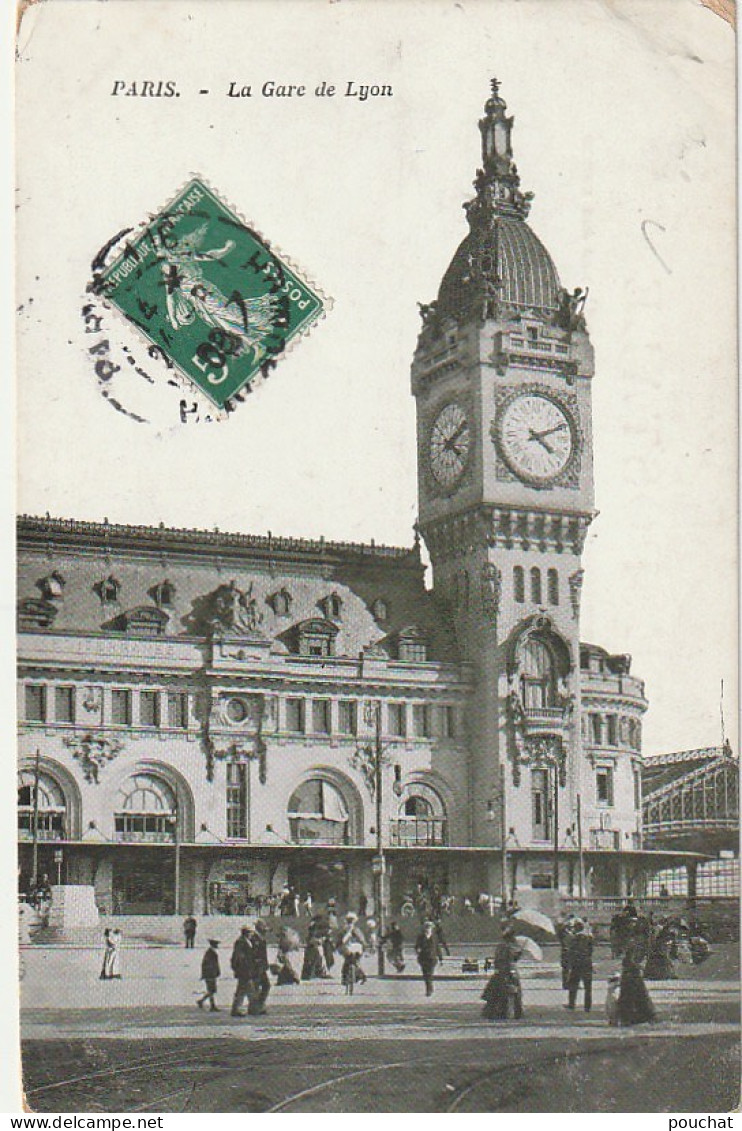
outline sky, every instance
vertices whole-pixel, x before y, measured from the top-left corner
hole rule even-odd
[[[18,39],[18,510],[24,513],[362,541],[410,545],[416,512],[415,415],[408,374],[420,322],[416,303],[430,301],[466,228],[463,210],[479,160],[478,120],[494,74],[515,121],[513,141],[523,189],[536,193],[529,222],[552,254],[564,286],[589,286],[586,316],[597,359],[593,395],[597,518],[590,529],[585,555],[581,637],[632,657],[651,703],[644,730],[645,754],[718,744],[720,737],[720,683],[724,680],[727,731],[736,747],[737,615],[733,33],[721,19],[689,0],[502,0],[498,3],[312,3],[91,3],[65,1],[30,8]],[[121,376],[115,395],[143,424],[117,411],[99,393],[81,313],[93,256],[118,230],[139,223],[169,199],[197,172],[334,301],[325,319],[283,359],[268,380],[225,422],[179,424],[180,390]],[[115,83],[175,82],[180,98],[112,94]],[[348,82],[391,85],[393,96],[362,100],[344,95]],[[307,85],[305,98],[262,97],[265,81]],[[140,348],[127,325],[113,319],[105,329],[112,343]],[[334,99],[313,96],[322,79],[338,87]],[[227,97],[232,84],[253,87],[251,98]]]

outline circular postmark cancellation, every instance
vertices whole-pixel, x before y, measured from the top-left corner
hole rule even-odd
[[[178,416],[181,423],[222,420],[274,368],[278,359],[322,316],[330,304],[315,285],[310,285],[286,256],[279,254],[199,178],[192,178],[167,206],[134,230],[128,227],[115,235],[95,257],[82,313],[86,334],[95,337],[88,348],[101,391],[112,406],[138,422],[162,415],[157,406],[168,388],[167,403],[172,406],[172,387],[179,392]],[[121,315],[137,331],[126,344],[115,341]]]

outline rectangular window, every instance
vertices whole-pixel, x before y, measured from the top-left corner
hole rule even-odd
[[[44,685],[26,685],[25,692],[25,720],[43,722],[46,718],[46,689]]]
[[[289,732],[296,733],[304,733],[304,725],[305,707],[303,699],[295,698],[290,698],[286,700],[286,727]]]
[[[330,709],[330,700],[312,700],[312,729],[314,733],[329,734],[331,718]]]
[[[111,693],[111,721],[113,725],[126,726],[131,724],[131,692],[127,690],[113,689]]]
[[[432,733],[431,708],[429,704],[414,704],[412,709],[413,713],[413,732],[416,737],[430,737]]]
[[[57,687],[55,690],[55,719],[57,723],[73,724],[75,720],[75,708],[74,687]]]
[[[618,746],[618,721],[616,715],[607,715],[607,744],[611,746]]]
[[[441,736],[445,738],[454,738],[456,734],[455,711],[453,706],[445,705],[440,708],[440,720]]]
[[[388,716],[388,731],[390,735],[397,736],[404,736],[406,733],[405,703],[390,703],[387,708]]]
[[[541,841],[548,840],[550,834],[549,821],[549,802],[548,798],[549,782],[549,772],[543,769],[532,769],[531,774],[532,812],[532,837],[534,841]]]
[[[244,763],[228,762],[226,768],[227,786],[226,790],[227,812],[227,838],[232,839],[247,839],[247,803],[246,770]]]
[[[188,726],[188,697],[187,693],[176,692],[168,694],[168,726],[172,729],[177,729],[186,730]]]
[[[599,745],[602,743],[602,717],[597,714],[592,714],[590,717],[590,723],[591,739],[592,743]]]
[[[140,694],[140,725],[144,727],[158,727],[160,723],[159,712],[159,693],[156,691],[142,691]]]
[[[357,730],[357,705],[355,701],[349,700],[340,700],[338,707],[338,728],[340,733],[345,734],[355,734]]]
[[[425,643],[419,641],[405,640],[401,640],[398,646],[398,659],[403,662],[418,663],[426,662],[427,656],[427,648]]]
[[[598,804],[609,806],[613,806],[613,771],[611,767],[599,767],[596,772],[596,794]]]

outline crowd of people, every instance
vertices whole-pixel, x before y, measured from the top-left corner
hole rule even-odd
[[[393,919],[381,935],[374,917],[366,916],[362,927],[360,915],[352,910],[340,916],[334,899],[329,899],[321,912],[313,909],[305,932],[292,925],[278,924],[273,962],[268,951],[269,926],[261,918],[243,925],[233,946],[229,966],[236,982],[230,1013],[236,1017],[265,1014],[273,975],[278,986],[334,977],[339,966],[341,985],[350,993],[368,980],[363,965],[363,956],[383,951],[398,974],[406,970],[405,945],[411,942],[427,997],[433,995],[436,972],[445,954],[450,954],[440,918],[422,915],[414,940],[407,940],[398,919]],[[656,1013],[644,980],[674,978],[673,961],[704,962],[711,950],[695,923],[642,914],[629,899],[610,923],[611,957],[621,960],[621,969],[609,977],[605,1009],[610,1024],[635,1025],[652,1021]],[[517,964],[526,952],[533,954],[533,940],[518,933],[524,929],[517,905],[503,902],[500,908],[500,941],[486,966],[494,969],[483,991],[483,1016],[489,1020],[521,1019],[524,1015],[523,991]],[[593,1008],[593,934],[587,920],[569,911],[553,924],[560,951],[562,988],[567,996],[565,1009],[575,1011],[581,991],[583,1009],[588,1014]],[[221,968],[218,939],[211,938],[202,959],[200,975],[206,989],[197,997],[197,1007],[218,1013],[217,994]],[[105,928],[102,981],[121,977],[121,930]],[[188,915],[182,924],[186,949],[194,949],[198,925],[194,915]]]

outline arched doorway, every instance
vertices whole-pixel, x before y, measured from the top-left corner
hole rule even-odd
[[[135,773],[124,781],[116,797],[114,812],[115,839],[121,846],[114,859],[112,890],[114,914],[166,914],[174,911],[175,863],[179,815],[176,789],[162,776],[148,770]],[[158,852],[157,846],[174,846],[164,859],[161,847]]]
[[[354,812],[350,787],[344,788],[341,783],[331,779],[329,774],[318,774],[303,781],[291,795],[287,809],[291,843],[302,847],[289,858],[287,873],[288,885],[303,896],[310,891],[316,903],[323,904],[333,897],[339,905],[347,905],[350,881],[350,856],[341,850],[355,842],[357,834],[357,816]]]

